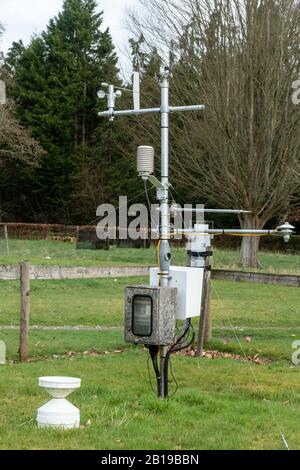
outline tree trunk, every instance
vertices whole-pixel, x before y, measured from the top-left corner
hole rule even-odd
[[[240,252],[240,263],[242,267],[247,268],[258,268],[261,266],[258,259],[258,253],[259,249],[260,237],[258,236],[254,236],[248,237],[246,236],[242,238],[242,242]],[[259,218],[252,214],[245,214],[240,220],[242,229],[257,229],[262,230],[263,225]]]

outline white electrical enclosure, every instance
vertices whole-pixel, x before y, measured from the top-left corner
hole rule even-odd
[[[176,320],[184,320],[190,318],[195,317],[200,315],[202,294],[204,268],[180,267],[171,266],[169,274],[170,276],[169,287],[177,288],[176,313]],[[150,268],[150,287],[157,287],[159,284],[159,268]]]

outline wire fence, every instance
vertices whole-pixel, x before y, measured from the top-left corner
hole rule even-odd
[[[148,283],[147,266],[156,264],[155,246],[145,249],[134,249],[123,246],[111,246],[110,250],[100,249],[78,249],[77,242],[81,227],[41,226],[22,224],[0,224],[0,341],[5,342],[9,360],[18,360],[20,328],[20,283],[18,279],[18,269],[21,261],[28,260],[35,270],[38,280],[30,279],[30,307],[29,356],[33,358],[80,354],[86,353],[99,354],[112,349],[118,351],[124,349],[123,330],[124,291],[126,285]],[[295,327],[299,321],[299,308],[293,293],[291,303],[294,314],[287,316],[286,298],[285,291],[278,290],[277,294],[278,313],[275,305],[269,305],[265,308],[274,313],[274,318],[278,318],[280,311],[284,311],[287,326]],[[300,258],[296,255],[281,255],[269,256],[265,257],[276,272],[291,271],[296,274],[300,273]],[[237,253],[216,250],[214,255],[217,267],[229,266]],[[186,252],[181,246],[172,248],[173,264],[186,265]],[[107,278],[88,278],[85,269],[94,267],[107,269]],[[113,269],[120,266],[124,268],[140,267],[139,277],[126,277],[126,270],[122,275]],[[77,267],[79,279],[68,279],[67,269]],[[53,279],[45,274],[50,267],[61,274],[61,279]],[[253,284],[252,291],[255,305],[257,285]],[[7,274],[9,281],[1,280],[1,270]],[[231,297],[231,293],[224,288],[225,296]],[[231,285],[230,289],[242,289]],[[272,297],[273,293],[269,292],[268,297]],[[280,326],[286,326],[283,320]],[[73,238],[74,230],[77,235]]]
[[[29,311],[29,341],[28,345],[29,357],[33,360],[37,358],[58,357],[62,355],[91,354],[103,354],[113,350],[121,351],[130,346],[125,345],[123,338],[124,312],[124,298],[125,286],[132,285],[148,284],[148,276],[128,277],[112,277],[88,279],[83,277],[79,279],[41,280],[30,280]],[[299,295],[299,288],[248,283],[234,283],[226,281],[214,281],[222,298],[222,303],[213,297],[213,328],[223,328],[226,318],[222,318],[221,304],[223,311],[225,304],[226,316],[231,318],[234,325],[243,331],[242,335],[247,336],[247,330],[251,335],[252,328],[264,329],[267,338],[283,334],[288,356],[289,355],[291,338],[300,334],[299,322],[300,314],[298,301]],[[20,334],[20,280],[0,281],[0,341],[5,341],[9,360],[18,360],[18,353]],[[225,331],[220,334],[226,336]]]
[[[123,304],[125,285],[131,282],[138,283],[144,282],[142,277],[137,278],[68,279],[60,280],[31,280],[29,296],[29,323],[28,350],[30,358],[43,357],[86,352],[93,353],[102,353],[108,348],[118,349],[123,343],[122,327],[123,323]],[[20,335],[20,304],[20,280],[13,281],[1,281],[0,286],[0,339],[6,343],[8,358],[17,361]]]
[[[54,225],[20,224],[8,224],[0,223],[0,279],[13,279],[16,275],[17,267],[21,261],[26,260],[30,262],[31,266],[40,267],[41,271],[48,267],[57,267],[58,273],[61,268],[75,267],[124,266],[147,266],[156,264],[156,249],[157,241],[153,240],[151,244],[147,244],[145,240],[116,240],[108,244],[97,239],[95,226],[85,227]],[[263,237],[260,257],[264,272],[274,272],[284,274],[300,274],[300,268],[297,243],[300,251],[300,237],[293,237],[288,245],[280,238]],[[236,237],[217,237],[213,240],[214,252],[214,267],[221,269],[239,269],[239,247],[240,239]],[[177,265],[186,265],[187,259],[185,241],[172,241],[172,264]],[[263,243],[275,243],[272,250],[265,250]],[[227,246],[230,239],[234,244]],[[273,252],[276,256],[272,257]]]
[[[116,236],[115,239],[99,240],[97,236],[95,221],[92,224],[84,226],[76,226],[53,224],[0,223],[0,261],[5,255],[8,257],[28,252],[33,241],[40,242],[35,244],[36,253],[46,256],[50,248],[55,253],[65,255],[78,252],[80,249],[87,250],[108,250],[115,247],[122,248],[149,248],[156,245],[157,240],[150,231],[145,233],[144,229],[140,229],[141,237],[135,240],[129,236],[123,240],[119,233],[125,228],[114,227],[114,231]],[[273,252],[300,254],[300,236],[297,235],[292,237],[288,244],[283,241],[281,237],[263,237],[260,243],[261,249]],[[222,249],[238,249],[241,242],[240,238],[228,236],[217,236],[214,241],[214,246]],[[185,246],[186,240],[184,236],[181,240],[172,240],[172,246],[181,248]]]

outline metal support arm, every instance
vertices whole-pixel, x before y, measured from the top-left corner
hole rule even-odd
[[[177,212],[198,213],[227,214],[249,214],[252,212],[250,211],[243,210],[227,209],[219,209],[193,208],[184,208],[176,207],[175,205],[174,210]]]
[[[105,111],[98,113],[98,116],[103,117],[110,117],[113,115],[114,117],[123,116],[136,116],[146,114],[156,113],[160,113],[161,112],[161,108],[146,108],[144,109],[138,109],[113,111],[113,112],[109,111]],[[194,105],[190,106],[174,107],[169,107],[169,113],[172,113],[188,111],[196,111],[203,110],[205,109],[205,105]]]
[[[277,230],[267,230],[235,229],[206,229],[200,234],[222,235],[231,234],[252,235],[270,235],[279,234],[281,233]],[[179,230],[175,230],[175,234],[181,234],[179,233],[185,234],[185,233],[189,234],[193,234],[197,235],[197,232],[194,231],[194,229],[177,229]]]

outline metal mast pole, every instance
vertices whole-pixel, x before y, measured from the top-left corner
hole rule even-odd
[[[170,256],[171,258],[169,240],[170,236],[169,222],[170,224],[169,215],[169,137],[169,72],[167,69],[162,76],[161,91],[161,183],[164,188],[161,194],[160,209],[160,261],[161,287],[168,286],[168,282],[170,263]]]
[[[205,105],[198,105],[174,107],[169,106],[169,69],[165,68],[161,76],[161,104],[159,108],[140,109],[138,104],[133,110],[115,110],[115,103],[118,91],[115,92],[115,86],[104,83],[102,85],[108,88],[108,93],[101,91],[99,97],[103,98],[107,96],[108,111],[98,113],[99,116],[108,117],[111,122],[118,116],[125,116],[140,115],[152,113],[161,113],[161,182],[156,180],[154,185],[157,189],[157,196],[160,206],[159,231],[159,257],[160,279],[160,287],[167,287],[169,284],[169,278],[171,254],[169,241],[170,237],[169,182],[169,114],[172,113],[190,111],[199,111],[205,109]],[[161,398],[167,398],[168,394],[168,361],[169,345],[159,346],[160,362],[160,368],[158,380],[158,396]],[[148,179],[151,181],[151,174]],[[138,96],[138,91],[134,91]]]
[[[162,75],[161,90],[161,183],[164,188],[160,194],[160,251],[159,255],[160,263],[160,284],[162,288],[168,286],[171,254],[169,240],[170,236],[169,222],[169,163],[169,111],[169,69],[165,69]],[[166,362],[166,357],[168,349],[167,346],[160,346],[160,375],[161,377],[159,391],[159,398],[166,398],[168,387],[166,383],[168,379],[165,369],[167,366]]]

